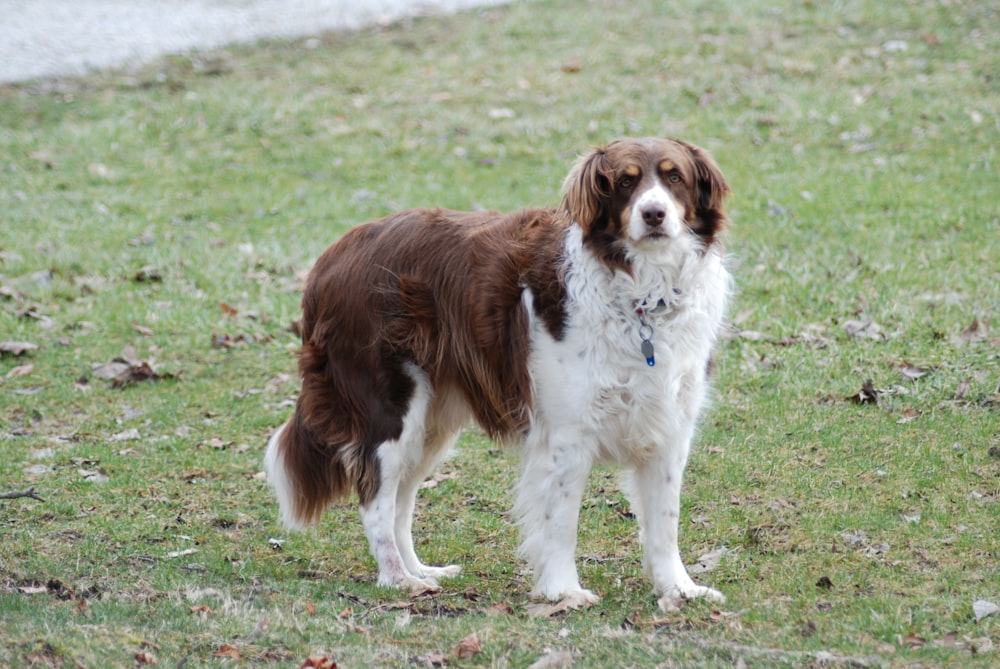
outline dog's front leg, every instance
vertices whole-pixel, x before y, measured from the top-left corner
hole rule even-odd
[[[552,601],[563,601],[573,608],[589,606],[598,602],[600,597],[580,585],[575,559],[579,510],[592,462],[588,452],[568,434],[554,437],[546,444],[529,441],[524,456],[524,470],[516,489],[516,512],[520,519],[522,542],[519,553],[527,562],[534,575],[533,597],[543,597]]]
[[[643,549],[643,564],[653,583],[655,593],[662,596],[659,601],[661,608],[668,609],[672,604],[672,600],[679,598],[689,599],[704,597],[717,602],[725,602],[725,597],[717,590],[696,584],[689,575],[681,559],[678,540],[681,486],[688,448],[663,449],[651,460],[634,469],[631,473],[633,509],[638,518]]]

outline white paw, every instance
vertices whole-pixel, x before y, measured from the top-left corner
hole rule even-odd
[[[597,604],[600,600],[600,596],[589,590],[581,588],[569,592],[563,593],[559,603],[571,609],[577,609],[586,608]]]
[[[438,593],[442,591],[441,586],[432,578],[420,578],[407,574],[399,574],[391,577],[380,575],[378,582],[380,586],[400,589],[408,591],[412,595],[416,595],[428,593]]]
[[[459,565],[434,566],[421,565],[420,572],[423,577],[435,580],[443,578],[451,578],[457,576],[461,573],[462,567]]]
[[[677,610],[677,599],[689,600],[703,598],[711,602],[720,604],[725,602],[726,598],[721,592],[712,588],[698,585],[691,581],[682,585],[671,585],[662,589],[663,596],[658,601],[659,608],[667,613]]]
[[[537,599],[545,599],[562,609],[574,609],[585,608],[597,604],[600,600],[600,596],[587,589],[578,586],[571,588],[566,588],[551,592],[537,588],[531,593],[531,597]]]

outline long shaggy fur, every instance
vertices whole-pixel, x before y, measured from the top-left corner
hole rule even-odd
[[[729,188],[715,163],[702,150],[679,140],[623,140],[596,149],[582,159],[566,179],[562,206],[511,213],[411,210],[356,227],[317,260],[303,296],[302,345],[298,361],[303,386],[292,418],[271,438],[265,462],[286,523],[297,528],[317,523],[325,507],[356,492],[382,583],[412,587],[428,585],[458,569],[426,567],[415,557],[409,532],[418,475],[425,476],[469,416],[491,437],[524,445],[526,470],[518,489],[518,511],[525,537],[521,552],[535,570],[536,594],[552,598],[566,595],[582,606],[597,599],[579,586],[572,560],[581,483],[595,460],[614,460],[629,469],[637,507],[649,507],[654,494],[639,473],[649,462],[674,476],[678,490],[694,422],[705,394],[707,365],[722,316],[728,282],[717,238],[728,222],[722,205]],[[664,296],[672,300],[667,316],[648,314],[663,365],[649,369],[638,352],[642,337],[636,304]],[[664,558],[647,555],[658,593],[676,585],[683,596],[714,593],[693,584],[674,554]],[[667,553],[676,552],[676,517],[673,532],[653,528]],[[574,488],[564,499],[550,499],[535,486]],[[558,506],[567,532],[543,514],[546,503]],[[552,548],[553,531],[567,544]]]

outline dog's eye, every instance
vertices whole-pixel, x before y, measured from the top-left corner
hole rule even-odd
[[[675,173],[670,173],[667,178],[668,182],[674,184],[681,183],[682,180],[679,174]]]
[[[618,184],[619,188],[623,189],[627,189],[632,187],[633,183],[633,179],[630,177],[624,177],[619,180]]]

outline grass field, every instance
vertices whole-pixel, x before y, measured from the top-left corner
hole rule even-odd
[[[0,667],[265,666],[374,666],[813,667],[817,666],[988,667],[1000,664],[1000,615],[984,615],[1000,602],[1000,35],[1000,2],[947,0],[810,2],[690,2],[545,0],[307,40],[172,57],[143,68],[0,88],[0,493],[35,492],[0,500]],[[612,470],[596,470],[585,498],[579,550],[583,582],[604,596],[597,608],[545,617],[528,615],[529,577],[515,558],[516,532],[508,512],[518,459],[471,430],[421,499],[416,535],[423,558],[466,567],[438,596],[413,599],[375,586],[374,567],[354,507],[331,508],[318,532],[293,535],[276,524],[277,508],[260,472],[265,439],[287,416],[297,391],[293,333],[303,278],[318,254],[351,225],[412,205],[502,209],[558,202],[560,182],[577,155],[618,135],[680,136],[711,150],[734,190],[729,248],[737,287],[709,414],[705,418],[686,478],[681,543],[688,565],[715,551],[696,578],[727,593],[724,607],[694,601],[672,615],[660,612],[641,571],[635,526]]]

